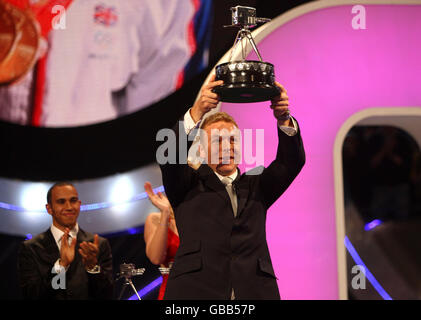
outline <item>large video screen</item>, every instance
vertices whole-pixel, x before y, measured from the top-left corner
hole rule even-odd
[[[37,0],[0,0],[0,120],[22,125],[49,127],[70,127],[87,125],[112,120],[139,110],[159,101],[181,87],[186,79],[206,67],[209,36],[210,13],[210,1],[204,0],[173,1],[169,0]]]

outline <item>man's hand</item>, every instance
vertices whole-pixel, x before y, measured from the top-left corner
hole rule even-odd
[[[98,234],[94,234],[94,242],[87,242],[85,241],[80,244],[80,247],[79,252],[82,257],[82,261],[85,266],[86,269],[91,269],[96,266],[98,262],[97,259],[98,254],[99,250]]]
[[[75,248],[77,239],[73,238],[71,243],[69,246],[68,240],[70,229],[66,228],[61,240],[60,255],[60,265],[66,268],[69,266],[74,259],[75,253]]]
[[[286,90],[280,83],[276,82],[274,84],[280,88],[280,95],[271,99],[271,109],[273,109],[274,117],[278,120],[278,124],[281,126],[291,126],[293,125],[291,120],[290,119],[289,102],[289,98]]]
[[[194,122],[197,122],[202,119],[203,116],[212,109],[216,108],[216,107],[219,102],[219,98],[217,94],[212,91],[213,88],[223,84],[223,80],[215,81],[215,75],[212,75],[209,81],[201,90],[200,96],[190,111]]]

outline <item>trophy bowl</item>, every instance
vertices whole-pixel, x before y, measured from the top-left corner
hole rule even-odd
[[[220,64],[216,66],[216,80],[223,80],[224,84],[220,86],[214,87],[213,91],[218,94],[221,101],[236,103],[247,103],[265,101],[270,99],[280,94],[280,89],[275,85],[274,66],[270,63],[260,61],[244,60],[239,61],[232,61]]]

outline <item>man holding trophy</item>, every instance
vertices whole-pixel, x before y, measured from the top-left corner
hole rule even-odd
[[[246,61],[243,56],[243,61],[233,61],[217,66],[216,73],[202,90],[195,104],[184,116],[184,122],[179,122],[174,130],[177,134],[192,133],[200,126],[203,139],[199,149],[205,160],[198,168],[193,168],[185,161],[175,164],[162,164],[161,169],[166,193],[173,207],[180,236],[180,245],[168,281],[165,299],[280,299],[278,288],[267,245],[265,228],[267,211],[288,187],[299,173],[305,162],[305,156],[299,127],[295,119],[290,116],[289,101],[286,89],[274,79],[273,65],[261,61]],[[224,112],[208,113],[216,108],[219,101],[252,102],[270,100],[278,131],[279,142],[276,157],[271,164],[259,172],[240,173],[235,157],[235,143],[224,144],[224,137],[220,132],[233,132],[239,129],[234,119]],[[248,28],[258,21],[253,8],[238,6],[232,9],[233,25],[242,27],[239,33],[239,42],[246,38],[252,43],[253,49],[257,50]],[[187,155],[177,153],[177,159],[186,159]],[[219,157],[214,157],[215,150],[219,152]],[[184,126],[184,130],[179,131],[179,126]]]

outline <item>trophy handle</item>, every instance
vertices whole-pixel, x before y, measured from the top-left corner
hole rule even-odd
[[[242,29],[240,29],[237,33],[234,43],[231,49],[229,59],[228,61],[230,62],[232,61],[232,57],[233,53],[238,45],[239,41],[242,41],[242,37],[241,35]],[[242,55],[243,61],[245,57],[242,51]]]
[[[243,38],[247,38],[251,45],[259,60],[260,61],[262,62],[262,58],[258,49],[254,41],[250,31],[246,28],[243,28],[238,31],[236,38],[230,53],[229,60],[231,63],[233,53],[236,49],[236,48],[240,42],[241,43],[242,51],[242,60],[245,60],[245,51],[243,45]]]
[[[262,62],[262,58],[258,49],[254,41],[250,31],[246,30],[249,32],[246,33],[246,37],[247,37],[253,49],[257,55],[258,59]]]

